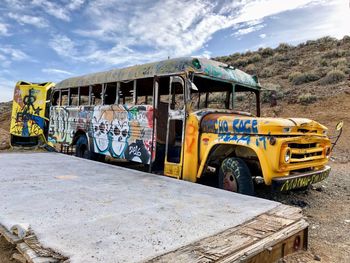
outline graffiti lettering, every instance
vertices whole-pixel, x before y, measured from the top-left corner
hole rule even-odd
[[[287,191],[292,189],[304,187],[314,183],[319,182],[323,180],[328,177],[330,170],[328,170],[319,174],[315,174],[311,176],[305,177],[301,177],[288,180],[285,182],[284,183],[281,188],[281,191]]]
[[[239,143],[243,144],[250,145],[250,143],[255,141],[256,146],[258,147],[262,146],[266,151],[267,141],[267,136],[256,136],[237,134],[219,134],[219,140],[225,142],[232,142]]]
[[[234,121],[233,119],[233,131],[237,133],[244,133],[249,134],[254,133],[258,133],[258,131],[257,127],[258,123],[257,120],[252,120],[248,119],[248,120],[235,119]]]

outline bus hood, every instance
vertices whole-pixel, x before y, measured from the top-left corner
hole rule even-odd
[[[271,135],[298,136],[307,134],[314,135],[325,136],[328,129],[319,123],[306,118],[265,118],[249,116],[244,116],[236,114],[220,113],[209,113],[201,117],[201,131],[205,133],[234,134],[248,134]]]

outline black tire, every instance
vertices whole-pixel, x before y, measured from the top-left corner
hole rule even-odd
[[[76,143],[76,151],[75,155],[78,157],[82,158],[87,159],[98,161],[104,161],[105,159],[105,155],[100,154],[96,153],[90,151],[88,144],[88,140],[87,140],[86,136],[83,135],[79,137]]]
[[[219,179],[218,186],[222,189],[247,195],[254,195],[254,187],[250,171],[248,167],[244,161],[238,158],[231,157],[224,160],[221,165],[218,178]]]

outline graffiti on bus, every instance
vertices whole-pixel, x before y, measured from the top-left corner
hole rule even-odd
[[[151,159],[152,145],[153,119],[153,108],[149,105],[138,105],[129,107],[126,105],[106,105],[102,106],[83,106],[72,108],[52,107],[50,117],[50,127],[49,140],[53,143],[57,143],[72,144],[76,131],[81,130],[87,133],[93,141],[94,152],[118,158],[125,159],[147,164],[155,157],[154,153]]]
[[[14,120],[12,122],[11,133],[15,135],[24,137],[35,136],[42,134],[44,129],[45,123],[45,119],[41,116],[39,116],[43,114],[43,108],[45,105],[45,101],[41,97],[43,96],[41,90],[39,90],[32,88],[28,90],[23,90],[16,86],[14,96],[14,107],[15,113],[13,116]]]

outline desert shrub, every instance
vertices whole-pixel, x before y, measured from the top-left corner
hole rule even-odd
[[[291,67],[298,65],[298,61],[293,59],[289,59],[291,60],[288,60],[287,64],[290,68]]]
[[[320,58],[320,62],[319,62],[321,66],[325,67],[329,66],[329,60],[327,59],[322,58],[321,60]]]
[[[293,72],[290,74],[288,78],[290,82],[291,82],[295,85],[299,85],[305,83],[311,82],[320,79],[320,75],[315,72],[311,71],[309,72],[302,73],[300,72]]]
[[[242,57],[237,59],[233,62],[233,64],[234,66],[239,68],[240,67],[244,67],[248,65],[249,63],[249,62],[248,58]]]
[[[268,103],[271,101],[271,97],[272,93],[275,93],[276,97],[276,99],[280,100],[281,99],[284,97],[284,94],[282,90],[281,91],[281,86],[278,84],[271,83],[267,83],[263,85],[264,89],[261,94],[261,99],[262,103]]]
[[[307,41],[306,41],[305,45],[308,46],[316,45],[318,43],[314,40],[309,40]]]
[[[285,43],[280,43],[278,47],[275,49],[280,52],[285,52],[290,50],[294,47],[289,44]]]
[[[345,56],[346,56],[347,52],[345,50],[337,49],[334,49],[330,50],[326,52],[322,55],[322,58],[326,58],[328,59],[335,58],[339,58]]]
[[[246,66],[244,70],[246,72],[250,74],[256,74],[256,66],[254,64],[250,64]]]
[[[310,93],[304,93],[306,94],[302,94],[298,96],[298,98],[297,102],[301,104],[306,105],[314,102],[317,101],[317,96],[313,95]]]
[[[245,56],[251,56],[252,55],[252,51],[249,50],[245,52],[244,55]]]
[[[249,57],[249,62],[251,63],[255,63],[261,61],[262,58],[260,54],[255,54]]]
[[[270,67],[265,67],[260,71],[259,76],[263,78],[271,77],[275,75],[276,75],[277,71],[275,67],[273,66],[268,66]]]
[[[350,67],[349,67],[345,65],[340,65],[342,66],[338,66],[336,69],[341,71],[345,73],[346,74],[350,74]]]
[[[316,43],[319,44],[333,44],[337,43],[337,39],[329,36],[325,36],[325,37],[320,38],[316,40]]]
[[[340,70],[336,69],[329,71],[326,76],[321,79],[320,83],[324,85],[330,84],[334,84],[342,81],[346,79],[346,76],[344,72]]]
[[[346,35],[345,35],[342,40],[343,43],[350,43],[350,36]]]
[[[347,65],[347,61],[346,58],[338,58],[340,59],[336,59],[331,61],[331,65],[334,67],[342,66],[346,66]]]
[[[260,53],[262,57],[268,57],[273,55],[274,54],[274,50],[270,48],[264,48],[260,50],[259,48],[259,53]]]
[[[278,61],[285,61],[289,60],[289,57],[285,54],[277,53],[273,55],[273,59],[275,62]]]

